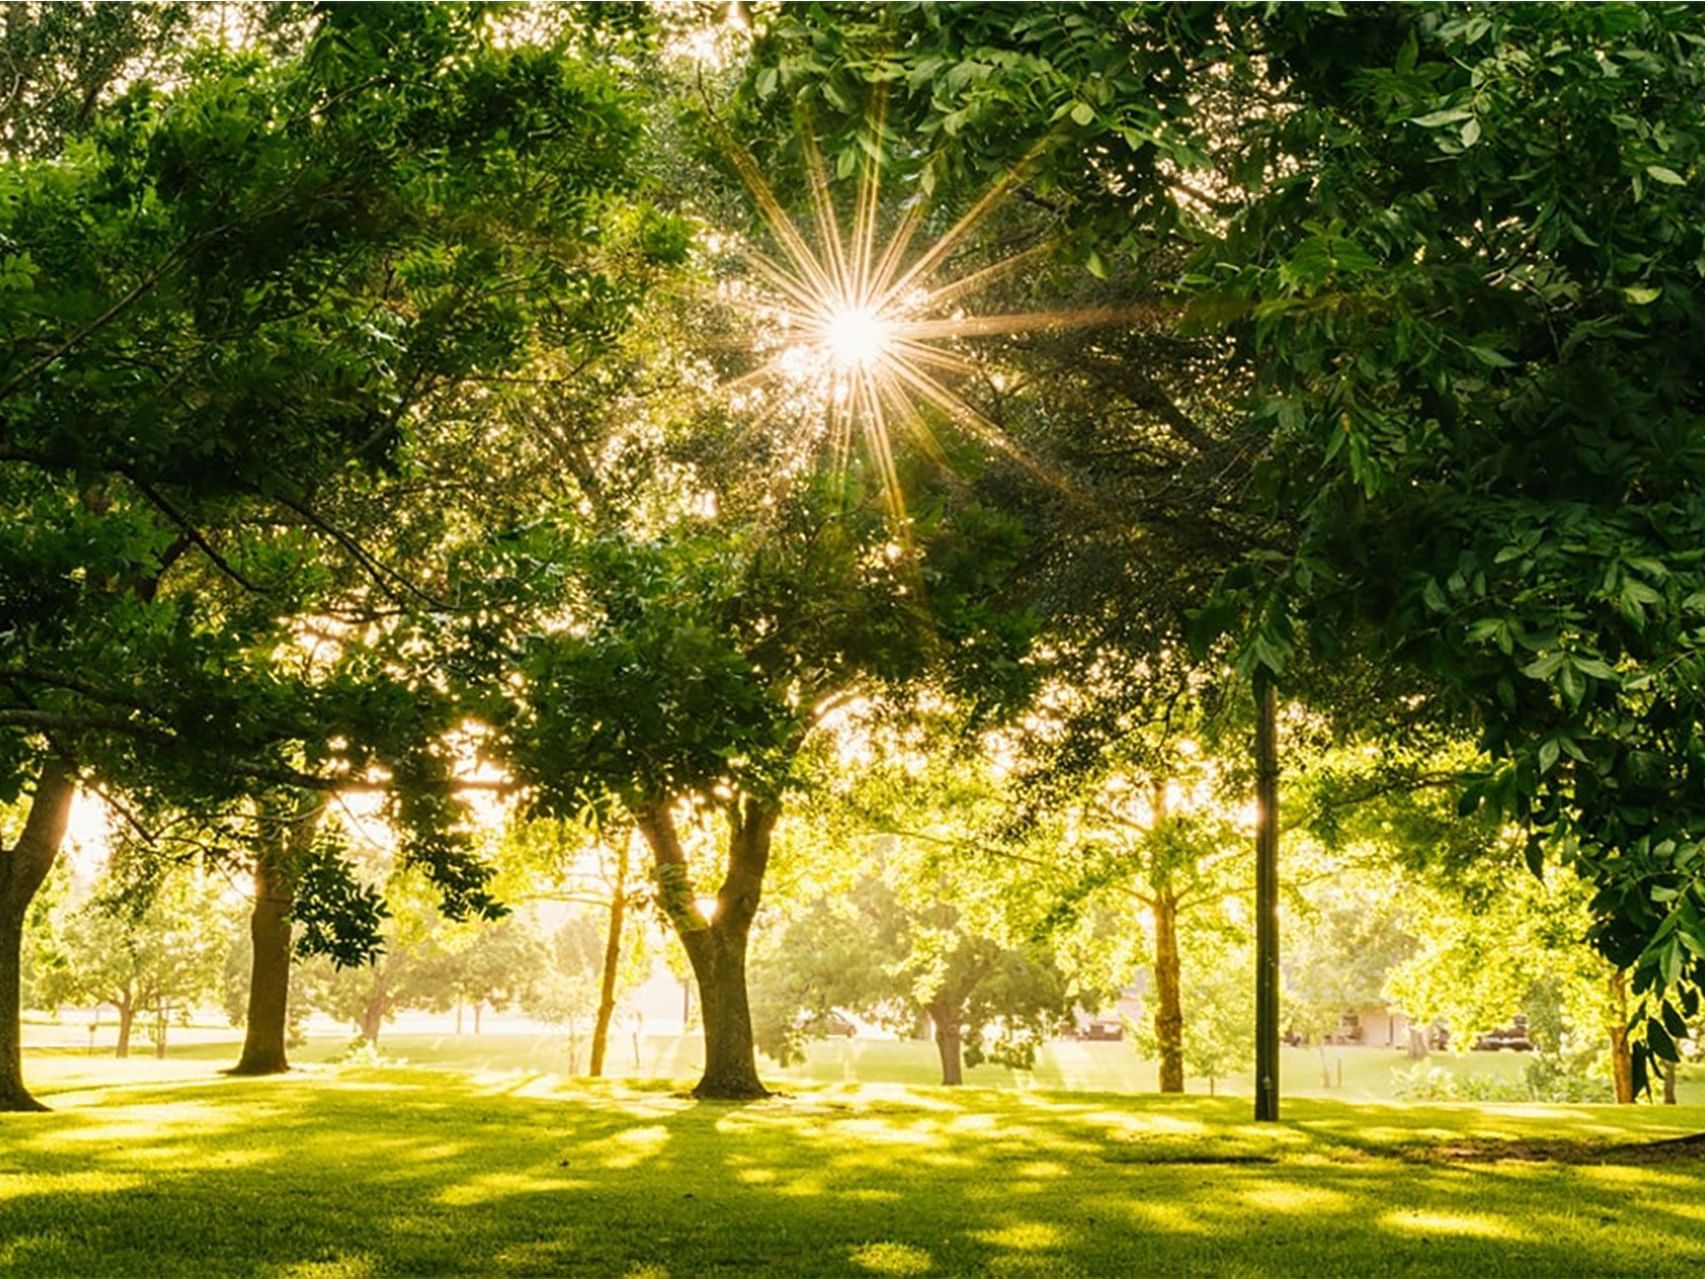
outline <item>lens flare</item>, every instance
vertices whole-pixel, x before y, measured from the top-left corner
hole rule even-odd
[[[779,259],[754,250],[745,255],[765,299],[757,311],[770,317],[782,348],[722,388],[731,400],[772,383],[814,407],[812,424],[793,451],[798,458],[823,447],[843,466],[856,431],[877,474],[904,540],[904,508],[892,437],[898,425],[924,454],[940,463],[945,456],[926,419],[926,410],[950,421],[978,441],[1010,457],[1055,488],[1069,489],[1064,479],[1013,441],[1004,430],[938,377],[987,372],[948,342],[1031,331],[1117,324],[1135,319],[1139,313],[1105,306],[1062,312],[974,315],[965,311],[963,299],[1034,261],[1048,246],[1040,242],[956,278],[938,280],[953,253],[1017,185],[1053,138],[1046,138],[977,200],[937,241],[915,255],[910,247],[927,211],[922,200],[912,200],[884,240],[879,240],[881,146],[865,146],[849,229],[844,230],[812,128],[800,128],[816,247],[780,203],[757,163],[711,111],[712,124],[780,251]],[[878,97],[869,123],[871,138],[883,137],[884,98]],[[777,399],[752,422],[752,431],[775,420]],[[753,352],[764,355],[762,336],[752,339]]]

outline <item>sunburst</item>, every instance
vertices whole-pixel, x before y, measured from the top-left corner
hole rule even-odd
[[[884,237],[881,230],[881,104],[872,111],[870,134],[878,143],[865,149],[847,226],[837,206],[822,156],[807,126],[799,130],[812,216],[803,228],[788,214],[756,162],[712,113],[713,124],[774,242],[776,253],[750,249],[745,255],[759,286],[764,323],[749,345],[762,358],[756,368],[724,385],[723,391],[750,407],[749,396],[763,402],[750,429],[772,422],[783,401],[807,405],[810,428],[798,443],[796,456],[826,445],[843,464],[856,433],[876,471],[894,517],[904,526],[904,500],[895,463],[895,439],[901,432],[932,459],[944,456],[927,419],[934,412],[1056,487],[1065,482],[956,390],[950,380],[979,372],[980,365],[962,352],[961,339],[1118,323],[1133,317],[1129,309],[1105,306],[1069,310],[968,314],[965,303],[991,284],[1037,261],[1050,247],[1046,239],[965,274],[949,275],[953,254],[1007,197],[1054,138],[1048,137],[1001,177],[940,238],[914,254],[913,244],[929,210],[926,200],[913,198]],[[781,395],[764,395],[769,384],[779,384]]]

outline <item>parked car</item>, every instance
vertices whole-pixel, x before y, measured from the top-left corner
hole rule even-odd
[[[1086,1018],[1077,1028],[1077,1039],[1085,1041],[1121,1041],[1124,1036],[1124,1025],[1118,1017]]]
[[[1523,1052],[1534,1051],[1534,1045],[1529,1036],[1526,1016],[1517,1015],[1509,1026],[1497,1028],[1478,1036],[1472,1045],[1474,1051],[1494,1051],[1507,1050]]]
[[[820,1036],[827,1038],[838,1037],[852,1039],[858,1034],[856,1024],[838,1012],[830,1012],[818,1025]]]

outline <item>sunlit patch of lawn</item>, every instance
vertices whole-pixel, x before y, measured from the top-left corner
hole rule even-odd
[[[1328,1274],[1705,1274],[1705,1157],[1688,1150],[1645,1162],[1624,1147],[1705,1128],[1705,1108],[1399,1106],[1292,1100],[1280,1126],[1251,1124],[1246,1100],[846,1085],[801,1086],[793,1096],[746,1106],[699,1104],[657,1088],[557,1086],[533,1073],[473,1075],[440,1069],[314,1070],[274,1080],[225,1080],[206,1063],[166,1062],[150,1080],[88,1062],[50,1094],[54,1114],[0,1117],[0,1270],[25,1274],[247,1274],[351,1277],[400,1273],[570,1273],[677,1279],[705,1274],[883,1275]]]

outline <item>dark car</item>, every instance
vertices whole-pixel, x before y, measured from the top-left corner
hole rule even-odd
[[[851,1039],[857,1035],[857,1027],[852,1021],[838,1013],[831,1012],[818,1023],[818,1032],[821,1037],[828,1038],[838,1037]]]
[[[1474,1051],[1495,1051],[1506,1050],[1522,1052],[1534,1051],[1534,1045],[1529,1036],[1526,1016],[1516,1016],[1509,1026],[1497,1028],[1478,1036],[1471,1046]]]
[[[1077,1028],[1077,1039],[1088,1041],[1121,1041],[1124,1036],[1124,1026],[1119,1018],[1088,1018]]]

